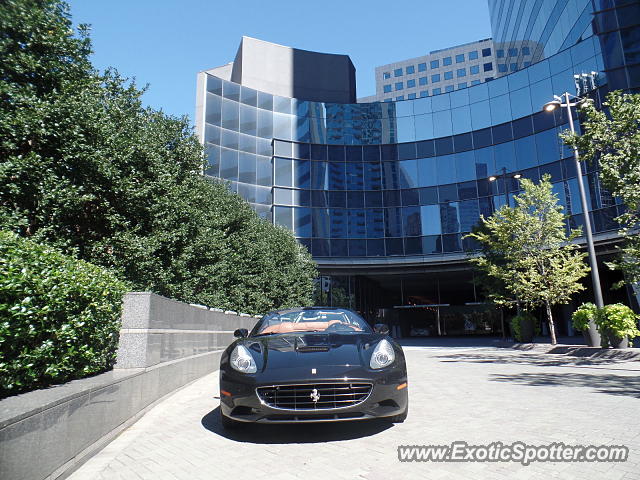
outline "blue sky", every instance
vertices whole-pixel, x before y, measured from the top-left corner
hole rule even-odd
[[[429,0],[406,2],[368,0],[325,0],[319,1],[297,0],[238,0],[232,1],[206,0],[69,0],[74,23],[91,23],[94,49],[93,63],[98,68],[114,67],[125,76],[134,77],[140,86],[150,84],[144,98],[148,105],[174,115],[187,115],[194,118],[196,72],[233,61],[242,34],[297,48],[330,53],[349,54],[356,68],[358,97],[375,94],[374,66],[422,55],[430,51],[491,36],[487,0],[455,0],[444,2]]]

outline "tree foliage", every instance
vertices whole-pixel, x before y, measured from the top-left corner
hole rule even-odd
[[[585,102],[581,107],[580,111],[584,116],[581,135],[573,135],[567,131],[561,136],[566,143],[579,149],[583,159],[592,162],[598,162],[601,170],[600,176],[605,187],[622,200],[627,209],[625,214],[618,218],[623,227],[621,233],[625,238],[625,243],[621,248],[619,266],[623,271],[628,282],[640,283],[640,236],[638,232],[640,225],[640,94],[627,94],[617,91],[608,94],[603,110],[598,110],[592,102]]]
[[[504,206],[487,218],[483,218],[481,228],[468,235],[481,243],[485,255],[475,256],[471,260],[474,265],[496,282],[494,297],[498,302],[513,299],[526,308],[545,307],[553,343],[555,343],[555,330],[550,306],[568,302],[573,294],[584,289],[579,280],[590,270],[583,260],[586,254],[578,252],[576,246],[569,241],[580,233],[573,230],[568,236],[564,220],[565,216],[552,189],[549,175],[545,176],[539,184],[527,179],[520,180],[523,192],[515,197],[516,207]]]
[[[258,314],[276,307],[310,303],[315,267],[309,254],[299,246],[291,234],[259,218],[249,205],[223,185],[202,177],[203,151],[186,118],[175,118],[141,105],[142,91],[113,71],[96,72],[89,59],[91,48],[87,27],[81,26],[79,36],[74,35],[67,5],[57,0],[8,0],[0,6],[0,161],[0,225],[19,234],[55,246],[82,259],[112,268],[136,289],[149,290],[181,300]]]

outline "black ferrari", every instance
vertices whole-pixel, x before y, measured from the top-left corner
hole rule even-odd
[[[372,330],[365,320],[350,310],[326,307],[306,307],[271,312],[258,321],[252,330],[240,329],[235,332],[236,339],[222,354],[220,368],[220,412],[224,428],[236,427],[244,422],[276,423],[323,422],[384,418],[394,422],[404,422],[408,411],[407,377],[405,359],[402,349],[389,335],[386,325],[379,324]]]

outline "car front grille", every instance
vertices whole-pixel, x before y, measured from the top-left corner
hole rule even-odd
[[[363,403],[372,391],[372,383],[329,383],[282,385],[259,387],[255,390],[261,401],[270,407],[289,410],[322,410],[351,407]]]

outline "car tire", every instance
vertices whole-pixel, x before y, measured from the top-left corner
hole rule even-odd
[[[407,406],[403,413],[390,417],[391,422],[394,423],[402,423],[406,420],[408,413],[408,404]]]
[[[226,429],[236,429],[240,426],[240,422],[237,421],[230,418],[223,414],[221,408],[220,411],[220,420],[223,428]]]

